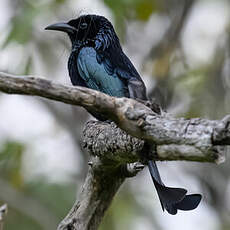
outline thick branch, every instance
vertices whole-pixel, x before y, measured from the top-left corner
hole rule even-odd
[[[106,164],[106,168],[97,157],[92,158],[88,173],[83,186],[80,193],[78,197],[78,201],[76,201],[69,213],[62,222],[58,225],[58,230],[94,230],[98,229],[98,227],[103,217],[105,212],[108,208],[113,198],[120,186],[123,182],[125,178],[120,171],[121,167],[115,167],[114,164]]]
[[[75,203],[73,207],[69,213],[59,226],[58,229],[89,230],[96,230],[107,208],[108,208],[115,194],[126,177],[130,175],[130,171],[142,169],[141,165],[133,168],[125,167],[126,163],[130,163],[141,159],[141,154],[144,140],[157,146],[157,156],[153,156],[154,159],[161,160],[177,160],[181,159],[185,160],[206,161],[211,162],[220,161],[225,145],[230,144],[230,129],[229,124],[230,120],[229,116],[219,121],[213,121],[205,119],[194,119],[174,118],[166,114],[159,115],[143,104],[131,99],[125,98],[115,98],[90,89],[79,87],[69,87],[53,83],[43,79],[30,77],[17,77],[4,73],[0,73],[0,90],[6,93],[39,96],[74,105],[78,105],[83,107],[90,111],[98,112],[107,117],[116,123],[95,121],[87,123],[84,133],[84,146],[90,152],[92,159],[86,180],[79,197],[79,201]]]
[[[98,157],[103,160],[110,160],[118,162],[121,164],[134,162],[140,160],[141,156],[143,156],[143,151],[144,141],[129,135],[124,131],[117,127],[115,123],[108,123],[97,121],[89,121],[86,125],[83,132],[83,140],[84,146],[90,154]],[[154,160],[183,160],[205,162],[214,162],[219,163],[223,161],[224,155],[225,147],[215,146],[208,148],[201,146],[191,145],[181,144],[183,145],[171,144],[164,144],[162,145],[157,145],[157,156],[153,155]]]
[[[109,206],[113,197],[126,177],[130,177],[130,174],[126,172],[131,168],[126,167],[127,163],[138,161],[143,154],[144,141],[131,136],[124,131],[117,127],[115,123],[111,122],[89,121],[86,125],[83,132],[83,147],[86,148],[92,157],[89,163],[90,167],[83,187],[78,198],[69,213],[61,223],[58,229],[63,230],[71,229],[74,230],[96,230],[103,216],[105,211]],[[152,156],[156,159],[166,160],[177,159],[203,161],[213,161],[215,155],[217,155],[214,147],[207,153],[203,152],[195,146],[158,145],[157,148],[157,152],[158,156]],[[138,172],[139,169],[143,169],[143,165],[139,164],[132,164],[137,167],[130,169]]]
[[[82,106],[91,111],[98,112],[106,116],[129,134],[136,137],[160,145],[159,150],[162,154],[157,157],[161,160],[167,159],[174,160],[183,159],[201,161],[217,161],[220,151],[217,151],[216,145],[226,145],[230,144],[230,129],[229,124],[230,118],[228,116],[222,120],[210,120],[198,118],[194,119],[174,118],[166,114],[161,115],[154,113],[151,109],[140,103],[134,100],[126,98],[115,98],[93,90],[82,87],[69,87],[54,83],[44,79],[29,77],[17,77],[4,73],[0,73],[0,91],[13,94],[21,94],[39,96],[70,104]],[[188,158],[188,152],[190,156]]]

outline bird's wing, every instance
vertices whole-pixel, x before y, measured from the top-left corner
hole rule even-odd
[[[112,70],[111,68],[109,71],[109,64],[107,64],[107,67],[101,63],[98,62],[97,57],[97,53],[94,48],[90,47],[85,47],[80,50],[77,60],[77,65],[79,73],[81,77],[84,81],[87,86],[88,87],[105,93],[112,96],[121,97],[127,96],[128,90],[124,83],[120,79]]]
[[[129,59],[123,52],[122,50],[110,50],[106,51],[98,51],[97,53],[97,57],[98,63],[102,63],[103,64],[105,69],[108,74],[112,74],[114,73],[128,86],[129,96],[131,98],[136,98],[144,100],[147,100],[146,93],[146,88],[140,76],[135,68]]]

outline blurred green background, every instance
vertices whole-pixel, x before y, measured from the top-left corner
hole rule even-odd
[[[70,85],[67,69],[67,62],[70,49],[70,43],[64,34],[44,31],[44,27],[54,22],[65,21],[83,14],[91,13],[104,15],[112,21],[119,36],[125,51],[137,68],[147,85],[149,97],[156,99],[167,111],[175,116],[196,117],[204,117],[212,119],[219,119],[230,112],[230,2],[225,0],[42,0],[1,0],[0,7],[0,71],[18,74],[32,74]],[[81,146],[81,134],[84,123],[90,118],[84,110],[59,103],[37,98],[0,94],[0,205],[8,203],[9,211],[5,221],[4,230],[21,229],[54,229],[71,207],[87,172],[87,154]],[[169,229],[224,230],[230,229],[230,164],[228,160],[222,165],[205,164],[186,162],[175,162],[159,163],[163,179],[168,186],[186,187],[189,191],[203,194],[204,198],[201,205],[195,211],[180,213],[175,217],[161,211],[160,205],[149,176],[146,170],[136,177],[126,181],[115,198],[99,230],[135,229],[134,230]]]

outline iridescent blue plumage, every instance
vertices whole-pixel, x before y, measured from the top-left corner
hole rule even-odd
[[[129,59],[124,53],[122,49],[118,38],[111,23],[104,17],[96,15],[84,15],[67,23],[57,23],[46,28],[46,29],[63,31],[67,33],[72,43],[72,48],[68,64],[69,74],[73,85],[88,87],[89,88],[100,91],[111,96],[120,97],[128,97],[143,100],[147,100],[145,85],[137,71]],[[164,185],[161,179],[155,162],[150,160],[148,162],[149,170],[158,194],[163,210],[165,209],[171,214],[175,215],[178,209],[181,210],[191,210],[197,207],[201,199],[201,195],[198,194],[186,195],[187,190],[180,188],[171,188]],[[97,113],[89,112],[98,119],[101,120],[106,120],[106,118]]]
[[[111,67],[109,68],[110,65],[101,63],[101,65],[97,60],[97,55],[96,50],[92,47],[85,47],[80,50],[80,51],[78,55],[77,62],[77,66],[79,74],[84,81],[87,87],[90,88],[100,91],[107,94],[111,96],[120,97],[128,97],[129,95],[127,86],[125,84],[119,77]]]
[[[72,44],[72,50],[68,64],[68,67],[71,80],[74,85],[80,85],[104,92],[112,96],[138,98],[143,100],[147,100],[145,86],[140,76],[129,59],[124,53],[120,45],[120,43],[111,23],[105,17],[94,15],[86,15],[70,21],[68,25],[75,27],[77,30],[76,34],[69,34]],[[81,29],[81,24],[88,24],[88,28]]]

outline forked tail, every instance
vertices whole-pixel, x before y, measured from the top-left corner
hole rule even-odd
[[[154,184],[159,198],[160,200],[163,211],[166,209],[168,213],[172,214],[173,215],[177,214],[177,210],[192,210],[196,208],[199,204],[201,200],[202,196],[200,194],[196,194],[186,195],[187,191],[186,189],[180,188],[176,188],[166,187],[163,183],[160,177],[160,175],[155,161],[148,160],[148,167]]]

